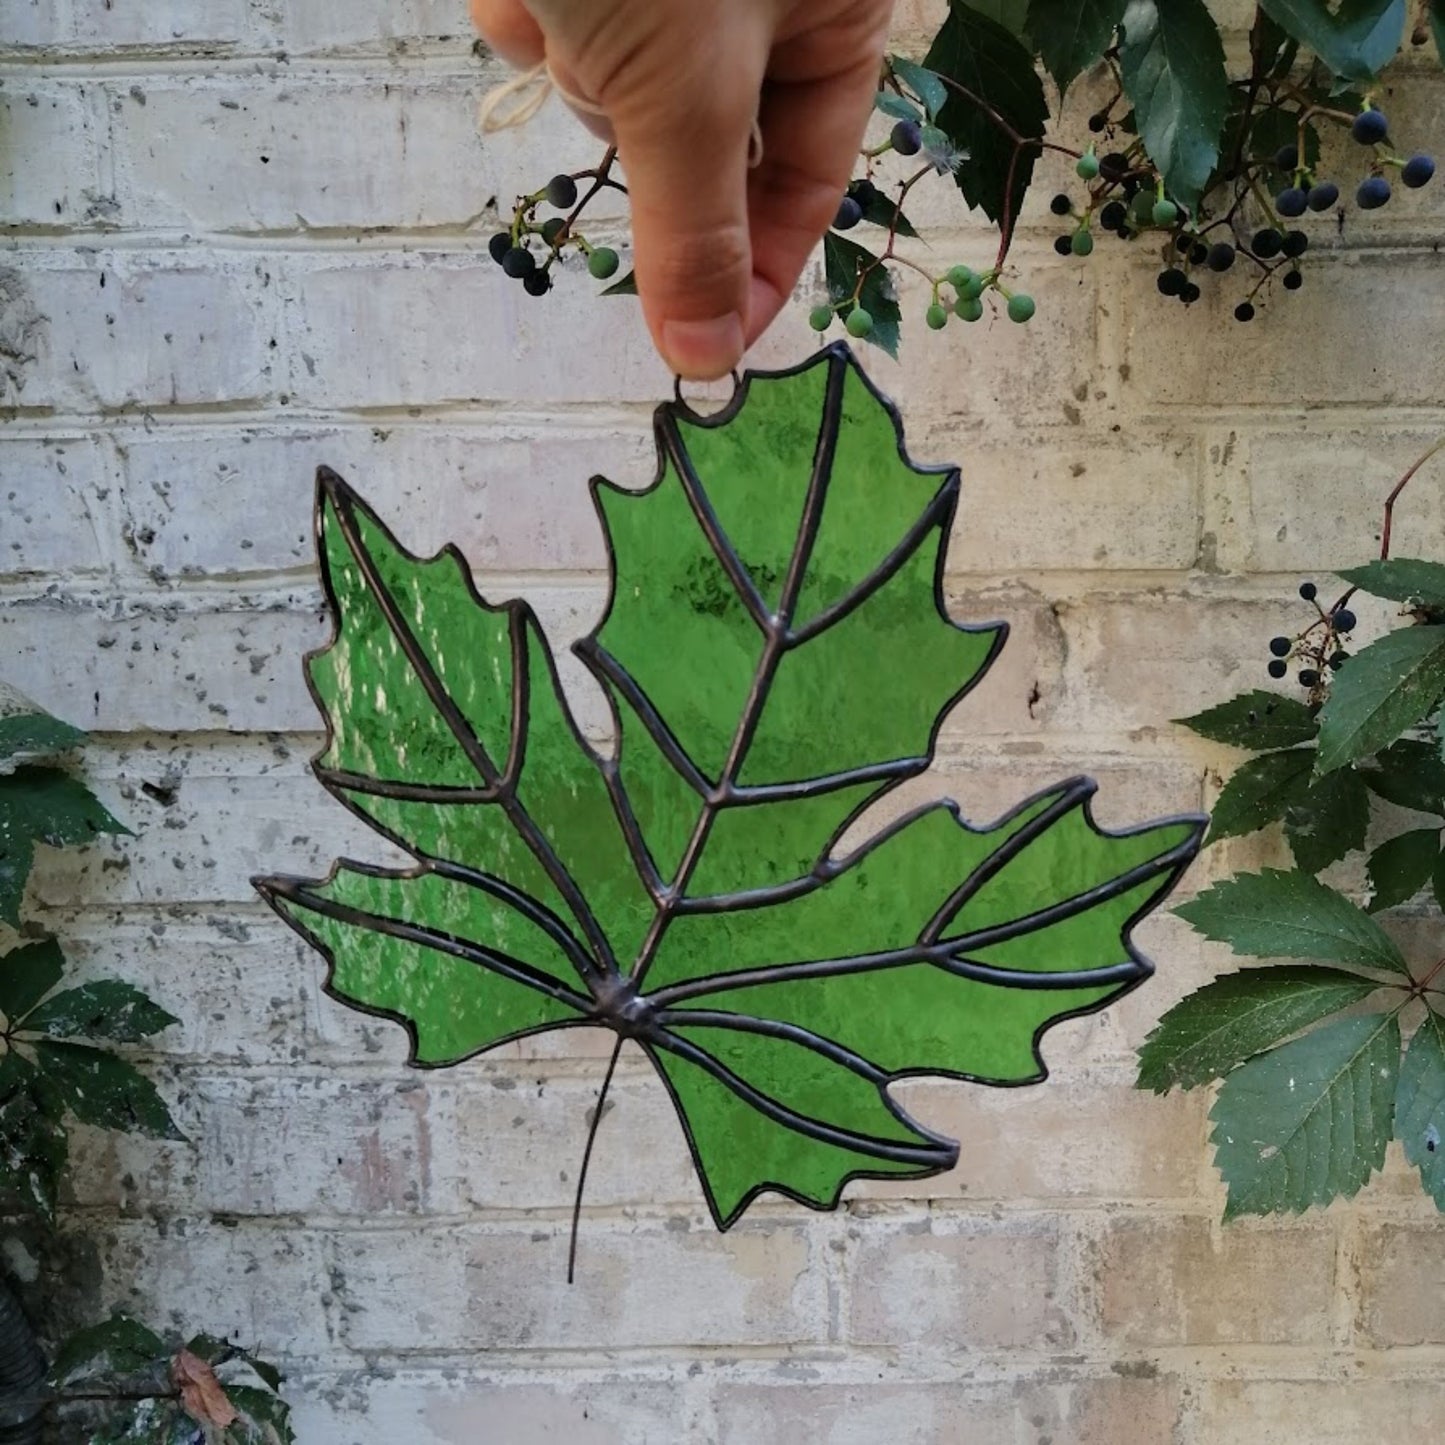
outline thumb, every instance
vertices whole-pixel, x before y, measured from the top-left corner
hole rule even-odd
[[[683,378],[706,380],[726,374],[742,360],[753,270],[748,211],[748,152],[766,61],[765,45],[752,60],[738,54],[735,39],[731,54],[710,53],[715,64],[705,72],[689,66],[690,75],[655,71],[645,86],[619,75],[616,98],[609,96],[608,110],[630,193],[638,291],[654,342],[666,363]],[[636,66],[637,81],[645,80],[652,66]],[[704,45],[692,53],[710,54]]]

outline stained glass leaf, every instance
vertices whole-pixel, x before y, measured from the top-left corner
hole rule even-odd
[[[658,410],[659,478],[643,493],[593,484],[615,565],[606,615],[576,649],[602,685],[616,720],[616,753],[595,753],[575,728],[544,638],[524,603],[484,603],[455,549],[422,561],[405,552],[339,477],[323,472],[318,499],[318,546],[337,633],[307,665],[330,735],[315,771],[336,796],[416,859],[406,871],[341,862],[325,880],[258,879],[276,910],[329,958],[332,996],[405,1025],[417,1064],[448,1065],[537,1030],[600,1024],[637,1043],[654,1062],[676,1105],[716,1223],[727,1228],[763,1189],[829,1208],[855,1176],[921,1177],[950,1167],[958,1147],[910,1118],[888,1092],[893,1080],[923,1072],[1009,1085],[1043,1078],[1040,1037],[1056,1021],[1106,1006],[1151,971],[1128,937],[1197,851],[1203,820],[1187,818],[1114,834],[1093,823],[1089,780],[1064,782],[982,827],[945,801],[915,809],[844,855],[838,840],[897,784],[928,767],[943,718],[997,656],[1004,628],[954,623],[943,608],[942,565],[960,488],[955,470],[917,468],[905,456],[898,422],[841,345],[792,372],[750,376],[726,412],[704,420],[679,403]]]

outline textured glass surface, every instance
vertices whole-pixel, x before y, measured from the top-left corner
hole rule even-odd
[[[417,860],[405,873],[340,863],[327,880],[260,879],[273,907],[329,958],[332,996],[405,1024],[416,1064],[450,1065],[532,1031],[576,1025],[608,1025],[646,1050],[674,1099],[715,1221],[725,1229],[763,1189],[828,1208],[854,1176],[921,1176],[952,1167],[958,1147],[907,1116],[888,1094],[890,1080],[922,1072],[1009,1086],[1043,1078],[1040,1038],[1055,1021],[1104,1006],[1150,973],[1129,931],[1168,891],[1199,845],[1200,819],[1179,819],[1116,835],[1094,826],[1089,779],[1064,782],[989,824],[969,822],[951,802],[926,804],[839,857],[833,845],[888,789],[928,767],[939,722],[998,655],[1003,628],[955,624],[942,608],[941,566],[960,491],[956,470],[915,468],[904,455],[897,419],[840,344],[793,372],[750,376],[725,414],[703,420],[678,402],[658,409],[659,479],[643,493],[595,486],[614,561],[608,612],[577,650],[608,692],[618,728],[615,760],[598,755],[576,732],[544,637],[524,603],[485,604],[454,549],[426,561],[409,555],[339,477],[323,472],[318,490],[317,543],[337,633],[307,667],[330,737],[314,768],[325,787]]]

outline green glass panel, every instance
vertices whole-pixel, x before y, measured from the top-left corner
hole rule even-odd
[[[337,477],[322,477],[318,534],[337,638],[309,664],[332,738],[317,770],[330,789],[428,866],[404,875],[346,865],[328,880],[262,879],[274,907],[333,959],[332,993],[411,1027],[419,1062],[453,1062],[535,1029],[594,1023],[640,1043],[665,1076],[687,1131],[715,1219],[723,1228],[764,1188],[827,1207],[856,1174],[921,1175],[949,1167],[956,1149],[913,1124],[887,1096],[890,1078],[932,1072],[1009,1085],[1043,1077],[1040,1038],[1059,1019],[1102,1007],[1148,973],[1128,933],[1168,890],[1198,846],[1202,820],[1179,820],[1115,836],[1093,826],[1086,779],[1052,788],[986,827],[968,824],[941,802],[883,829],[843,858],[830,855],[833,839],[897,783],[925,767],[942,713],[992,662],[1001,629],[955,625],[940,608],[939,573],[960,490],[956,472],[916,470],[903,453],[896,419],[839,345],[792,373],[751,377],[738,403],[713,422],[670,404],[659,412],[660,481],[643,493],[595,489],[615,560],[605,619],[577,648],[609,693],[619,729],[613,762],[598,758],[575,730],[545,640],[525,606],[481,603],[458,556],[413,559]]]

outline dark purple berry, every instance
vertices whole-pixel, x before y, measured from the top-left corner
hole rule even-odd
[[[1099,161],[1100,173],[1101,177],[1107,181],[1120,182],[1128,172],[1130,168],[1127,158],[1121,153],[1114,152],[1105,154]]]
[[[1055,195],[1052,199],[1050,205],[1051,212],[1056,216],[1065,216],[1071,213],[1072,203],[1068,195],[1060,193]]]
[[[1401,179],[1406,188],[1417,189],[1427,184],[1432,178],[1435,172],[1435,162],[1432,157],[1424,154],[1417,154],[1409,159],[1401,170]]]
[[[1298,676],[1298,681],[1301,686],[1308,689],[1314,688],[1320,681],[1319,673],[1313,669],[1303,669]]]
[[[542,239],[550,246],[555,246],[567,227],[567,220],[562,217],[553,217],[544,222],[541,228]]]
[[[493,260],[501,265],[513,245],[512,237],[509,231],[500,231],[491,237],[489,243],[489,252]]]
[[[536,266],[535,259],[530,251],[520,246],[514,246],[507,253],[502,262],[503,271],[512,279],[523,279],[532,274]]]
[[[523,285],[526,292],[533,296],[543,296],[552,288],[552,280],[545,270],[534,270],[524,278]]]
[[[1357,624],[1357,619],[1354,613],[1348,608],[1342,607],[1333,612],[1333,624],[1336,632],[1351,633]]]
[[[840,204],[833,223],[836,230],[843,231],[856,227],[863,218],[863,208],[855,198],[845,195]]]
[[[1372,175],[1362,182],[1357,191],[1356,200],[1361,209],[1368,210],[1378,209],[1386,204],[1391,198],[1392,192],[1389,182],[1382,175]]]
[[[1270,259],[1280,253],[1284,239],[1280,232],[1272,228],[1265,228],[1255,233],[1251,241],[1250,250],[1261,259]]]
[[[1287,657],[1291,651],[1293,645],[1290,638],[1283,636],[1276,636],[1269,642],[1269,650],[1274,657],[1280,658]]]
[[[577,203],[578,189],[575,181],[570,175],[560,174],[553,177],[546,187],[546,199],[549,205],[560,210],[569,209]]]
[[[1322,212],[1328,210],[1338,202],[1340,194],[1338,185],[1331,181],[1315,184],[1308,193],[1307,202],[1309,209],[1315,212]]]
[[[1281,250],[1285,256],[1292,259],[1296,259],[1304,254],[1309,248],[1309,238],[1305,232],[1298,230],[1292,230],[1284,236]]]
[[[1195,242],[1191,247],[1189,258],[1193,265],[1202,265],[1207,261],[1209,253],[1209,246],[1202,242]]]
[[[1275,198],[1275,207],[1280,215],[1292,219],[1303,215],[1308,207],[1308,196],[1304,190],[1294,185],[1279,192]]]
[[[1067,234],[1056,237],[1054,243],[1054,248],[1057,254],[1063,256],[1072,255],[1072,236]]]
[[[881,194],[876,186],[872,181],[865,178],[853,181],[848,188],[847,194],[856,200],[865,213],[875,203],[879,200]]]
[[[1286,663],[1279,659],[1273,659],[1268,664],[1267,670],[1270,676],[1276,679],[1283,679],[1287,674],[1288,669]]]
[[[1107,125],[1107,115],[1100,113],[1095,113],[1089,117],[1088,123],[1088,127],[1091,132],[1097,134],[1102,133],[1105,129]]]
[[[1159,291],[1163,296],[1175,297],[1181,295],[1188,283],[1187,275],[1180,269],[1172,267],[1161,272],[1158,277],[1156,283]]]
[[[1254,305],[1248,301],[1243,301],[1235,309],[1234,314],[1236,321],[1247,322],[1255,318],[1256,311]]]
[[[1234,263],[1236,254],[1235,249],[1232,245],[1226,242],[1220,242],[1210,246],[1206,260],[1210,270],[1220,273],[1228,271]]]
[[[922,146],[921,126],[913,120],[900,120],[895,125],[891,133],[891,140],[894,151],[903,156],[911,156],[917,154]]]
[[[1185,286],[1180,299],[1186,305],[1192,304],[1200,299],[1202,292],[1197,284],[1190,282]]]
[[[1318,590],[1316,584],[1312,581],[1305,580],[1301,583],[1298,590],[1300,597],[1307,602],[1315,600]]]
[[[1338,650],[1328,659],[1328,665],[1333,669],[1338,670],[1349,658],[1350,654],[1343,650]]]
[[[1303,276],[1298,270],[1288,272],[1283,278],[1282,283],[1286,290],[1295,291],[1301,288],[1303,284]]]
[[[1127,207],[1120,201],[1115,200],[1109,202],[1103,206],[1099,213],[1099,224],[1105,230],[1116,231],[1125,224],[1127,217]]]
[[[1299,153],[1296,145],[1290,144],[1279,149],[1274,158],[1274,165],[1277,170],[1284,172],[1291,172],[1298,168],[1299,162]]]
[[[1370,109],[1361,112],[1355,119],[1352,126],[1352,137],[1362,145],[1372,145],[1384,141],[1388,132],[1388,122],[1383,112],[1376,109]]]

